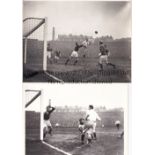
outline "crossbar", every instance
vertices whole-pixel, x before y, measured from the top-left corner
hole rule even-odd
[[[25,105],[25,109],[26,108],[36,99],[41,95],[41,91],[39,91],[29,102]]]
[[[23,35],[24,38],[28,37],[30,35],[43,24],[45,23],[45,19],[42,19],[44,20],[40,21],[38,25],[36,26],[30,31]]]
[[[25,90],[25,92],[40,92],[40,90],[34,90],[29,89]]]
[[[32,19],[43,20],[45,18],[39,18],[33,17],[30,17],[23,19],[23,23],[24,22],[27,20]]]

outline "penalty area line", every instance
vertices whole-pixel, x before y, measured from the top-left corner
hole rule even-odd
[[[53,149],[66,155],[73,155],[69,153],[58,148],[43,141],[42,142],[42,143],[49,147]]]

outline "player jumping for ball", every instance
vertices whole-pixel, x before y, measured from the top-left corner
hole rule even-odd
[[[43,138],[44,138],[47,136],[45,135],[49,133],[51,136],[52,132],[52,126],[50,121],[50,117],[51,113],[55,110],[55,108],[51,106],[51,100],[49,100],[49,104],[46,108],[46,111],[44,113],[44,127]]]
[[[96,132],[96,130],[97,120],[101,121],[101,119],[94,109],[94,106],[93,105],[89,105],[89,108],[87,112],[86,113],[86,118],[87,124],[92,124],[93,126],[93,136],[95,140],[97,139]]]
[[[86,58],[86,55],[88,55],[88,45],[90,45],[90,43],[87,37],[82,43],[84,49],[83,58]]]
[[[88,58],[88,46],[94,43],[95,41],[98,37],[98,31],[95,31],[94,35],[90,38],[89,37],[89,40],[87,36],[84,41],[82,43],[84,49],[83,58],[86,58],[86,55]]]
[[[99,50],[100,50],[99,57],[99,65],[102,71],[103,70],[103,66],[104,62],[105,64],[113,67],[114,68],[116,68],[116,66],[108,61],[108,57],[110,56],[110,53],[108,49],[107,50],[107,45],[104,45],[102,41],[100,41],[99,44],[100,45]]]
[[[73,59],[74,59],[74,61],[73,65],[76,65],[77,64],[79,55],[78,52],[81,47],[83,47],[83,45],[79,45],[76,41],[75,46],[75,47],[71,54],[71,56],[66,60],[65,65],[67,65],[70,60]]]
[[[96,126],[97,120],[100,120],[101,122],[101,119],[97,113],[95,111],[93,105],[89,105],[89,108],[87,112],[86,113],[85,121],[86,120],[85,124],[83,120],[79,121],[81,122],[79,125],[79,130],[83,131],[82,132],[81,136],[81,140],[82,144],[84,143],[85,133],[87,133],[88,143],[91,143],[92,139],[96,140],[97,139],[96,132]]]

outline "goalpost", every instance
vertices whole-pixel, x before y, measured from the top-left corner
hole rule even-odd
[[[29,64],[33,65],[31,67],[36,69],[36,66],[34,66],[35,62],[36,62],[40,69],[44,71],[48,70],[47,69],[47,17],[43,18],[42,18],[28,17],[30,18],[25,18],[23,21],[23,61],[24,65]],[[40,65],[40,66],[38,65],[39,63]]]
[[[61,154],[68,155],[73,155],[69,153],[60,149],[59,148],[48,143],[43,140],[43,130],[44,126],[43,121],[44,121],[43,116],[44,109],[43,102],[43,90],[33,90],[28,89],[24,90],[24,100],[25,106],[24,104],[25,110],[25,134],[26,146],[28,142],[30,145],[32,141],[41,141],[41,143],[45,145],[51,149],[61,153]]]
[[[47,79],[51,79],[57,82],[63,82],[62,80],[47,72],[47,31],[48,21],[47,17],[43,18],[29,17],[30,18],[25,18],[23,21],[23,72],[25,77],[30,77],[30,75],[36,75],[34,74],[39,72],[37,71],[44,71],[45,76],[49,78]]]
[[[25,136],[26,140],[43,140],[43,102],[43,91],[41,90],[26,90],[24,91],[25,99],[24,97],[25,101]]]

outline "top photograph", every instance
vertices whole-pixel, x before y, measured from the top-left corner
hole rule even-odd
[[[132,23],[131,15],[132,5],[130,1],[23,1],[23,33],[22,37],[23,43],[23,82],[35,82],[58,83],[131,83],[131,21]]]

